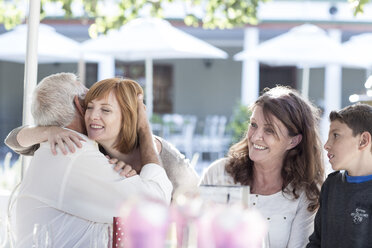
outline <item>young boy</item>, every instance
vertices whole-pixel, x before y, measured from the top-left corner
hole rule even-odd
[[[316,215],[314,223],[314,232],[309,238],[310,242],[308,243],[307,248],[319,247],[324,248],[365,248],[372,247],[372,149],[371,141],[372,129],[372,106],[364,104],[356,104],[345,108],[339,111],[334,111],[330,113],[330,129],[328,139],[324,147],[327,150],[329,161],[336,172],[331,173],[322,186],[320,200],[320,207]],[[344,169],[344,173],[339,171]]]

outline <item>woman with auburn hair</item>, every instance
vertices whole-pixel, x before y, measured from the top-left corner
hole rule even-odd
[[[140,161],[136,128],[137,124],[137,104],[136,99],[138,94],[143,94],[142,88],[134,81],[128,79],[110,78],[98,82],[93,85],[86,94],[84,102],[86,110],[85,113],[85,123],[88,137],[94,140],[100,144],[102,152],[108,155],[112,158],[115,158],[131,165],[136,171],[140,171]]]
[[[141,86],[136,82],[130,79],[110,78],[95,83],[89,90],[84,100],[86,108],[85,117],[85,121],[88,137],[94,140],[100,144],[102,152],[124,163],[115,167],[116,170],[121,170],[125,164],[129,164],[139,173],[141,169],[141,158],[139,148],[137,133],[137,94],[144,94]],[[192,191],[196,188],[198,181],[198,177],[196,173],[182,154],[172,145],[160,137],[154,137],[154,141],[158,150],[162,164],[167,174],[173,185],[173,192],[179,191],[182,192]]]
[[[300,96],[295,90],[281,86],[276,87],[265,91],[251,107],[252,113],[246,136],[239,142],[231,147],[227,157],[216,161],[210,165],[203,176],[201,184],[216,185],[249,185],[251,192],[249,206],[259,210],[268,221],[269,231],[265,244],[272,248],[286,248],[304,247],[313,229],[313,220],[319,204],[318,200],[320,192],[320,187],[324,179],[322,149],[317,127],[320,112],[308,101]]]
[[[88,137],[96,141],[100,146],[100,151],[112,158],[111,162],[117,165],[113,168],[120,173],[127,163],[139,174],[142,165],[137,133],[137,95],[143,94],[143,90],[139,84],[133,80],[118,78],[109,78],[96,83],[90,88],[85,97],[84,104],[86,108],[85,115],[85,124]],[[154,142],[158,151],[163,166],[173,186],[173,192],[183,192],[194,191],[197,187],[199,178],[195,171],[190,165],[188,160],[172,145],[163,139],[159,137],[154,136]],[[52,152],[56,154],[56,143],[63,153],[67,154],[67,151],[63,144],[64,142],[72,153],[75,149],[74,142],[77,146],[81,145],[75,133],[59,127],[52,127],[48,128],[47,132],[41,132],[40,136],[37,141],[31,142],[30,139],[36,137],[30,133],[35,133],[39,127],[26,128],[30,130],[21,132],[22,127],[13,130],[7,137],[7,143],[15,144],[11,148],[24,155],[32,155],[37,148],[38,144],[33,148],[20,146],[17,140],[17,136],[22,135],[22,139],[28,139],[33,145],[37,142],[49,140],[52,148]],[[121,174],[125,177],[125,172]]]

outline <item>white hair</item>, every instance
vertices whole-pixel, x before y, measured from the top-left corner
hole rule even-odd
[[[76,96],[83,97],[86,91],[85,86],[79,82],[76,75],[72,73],[56,73],[58,74],[53,74],[41,80],[34,91],[33,100],[31,110],[36,124],[42,126],[54,125],[63,127],[68,125],[73,121],[75,114],[74,97]]]

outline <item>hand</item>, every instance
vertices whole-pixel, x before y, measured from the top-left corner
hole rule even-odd
[[[137,172],[128,164],[115,158],[111,159],[109,159],[109,163],[111,164],[115,164],[114,170],[119,173],[120,176],[127,177],[127,178],[130,177],[137,175]]]
[[[146,107],[143,102],[143,95],[141,94],[139,94],[137,100],[137,110],[138,118],[137,116],[138,121],[137,126],[137,131],[140,131],[144,129],[150,128],[150,126],[147,118]]]
[[[51,126],[47,128],[47,132],[48,142],[50,143],[52,154],[57,155],[57,151],[56,146],[57,145],[64,155],[65,155],[69,154],[65,147],[65,143],[66,144],[70,152],[72,153],[76,152],[75,145],[79,148],[83,147],[81,141],[85,141],[81,136],[74,132],[69,130],[64,129],[60,127],[55,126]]]
[[[160,165],[160,160],[156,152],[154,144],[153,137],[150,126],[149,121],[148,121],[145,109],[145,105],[143,103],[143,95],[139,93],[137,100],[138,105],[137,109],[138,113],[138,124],[137,122],[138,129],[137,127],[139,141],[140,153],[141,160],[142,164],[142,166],[146,164],[153,163]]]

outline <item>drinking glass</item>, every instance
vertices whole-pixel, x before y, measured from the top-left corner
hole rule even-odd
[[[34,224],[33,235],[33,243],[32,248],[53,248],[51,230],[50,225],[46,224],[42,224],[36,223],[38,224]]]
[[[90,244],[90,248],[111,248],[112,246],[112,229],[111,225],[107,224],[103,224],[105,225],[94,226],[95,230],[94,229]]]

